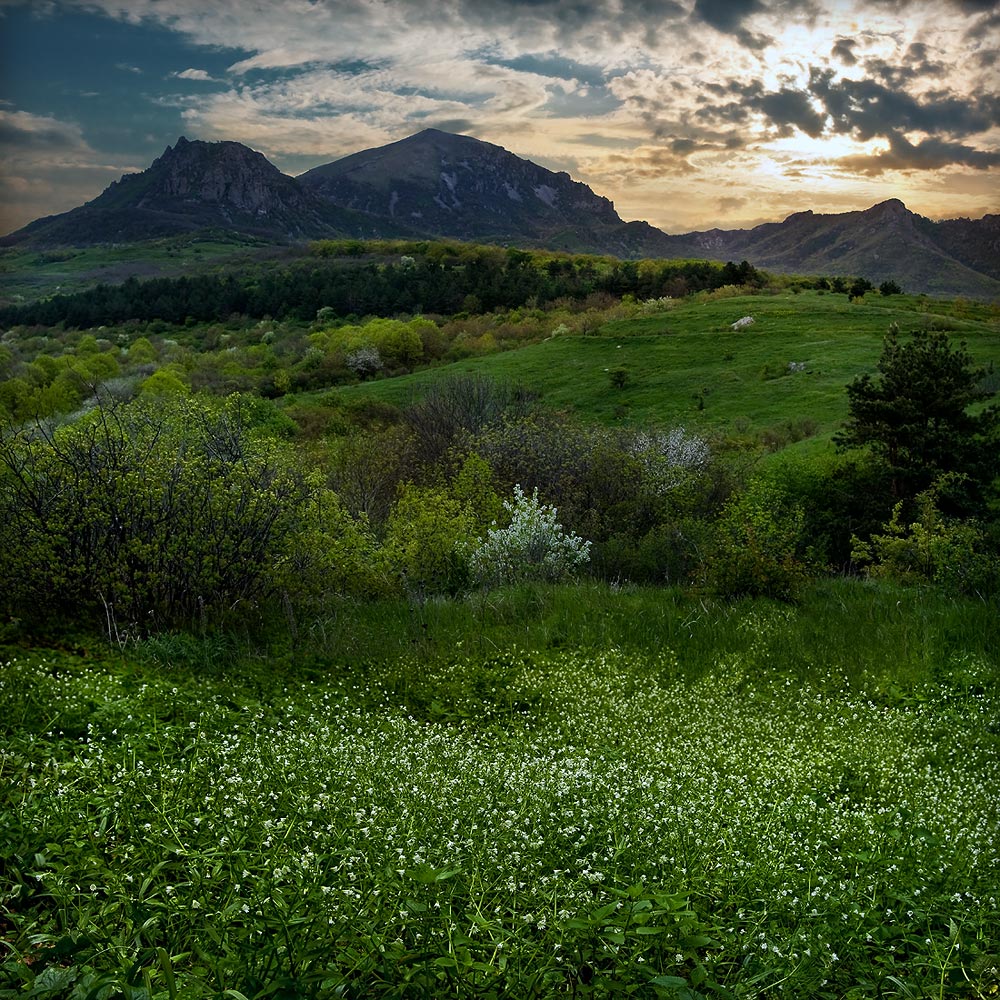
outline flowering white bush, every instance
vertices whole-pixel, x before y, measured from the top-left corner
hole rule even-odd
[[[346,358],[346,366],[362,379],[377,372],[383,368],[383,362],[377,347],[366,344],[348,354]]]
[[[662,495],[685,480],[685,471],[700,471],[708,468],[712,457],[708,443],[702,438],[694,434],[689,434],[682,426],[665,431],[637,431],[629,444],[629,451],[641,464],[646,477],[658,494]]]
[[[528,580],[554,581],[567,577],[588,561],[591,543],[570,532],[557,522],[557,508],[540,504],[537,488],[529,497],[516,484],[512,500],[503,501],[503,507],[511,516],[510,526],[502,528],[495,525],[488,530],[486,539],[470,555],[471,574],[478,583],[507,583]]]

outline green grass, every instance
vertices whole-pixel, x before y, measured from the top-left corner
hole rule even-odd
[[[997,886],[999,681],[995,608],[924,593],[832,580],[809,592],[799,607],[759,601],[724,604],[653,590],[529,586],[459,602],[338,609],[284,652],[257,659],[233,640],[163,637],[114,656],[18,651],[0,661],[0,813],[1,997],[260,997],[875,997],[993,996],[998,985],[1000,914]]]
[[[247,237],[210,233],[188,234],[148,241],[144,243],[45,250],[12,248],[0,249],[0,302],[18,304],[33,301],[57,294],[69,294],[88,289],[99,283],[116,284],[128,278],[172,277],[228,267],[238,267],[241,262],[285,255],[288,248],[269,246]]]
[[[478,371],[541,393],[544,403],[602,423],[673,424],[727,432],[760,431],[788,422],[814,421],[820,438],[834,431],[847,416],[845,385],[861,372],[874,371],[889,324],[896,321],[903,332],[924,326],[949,330],[953,337],[966,340],[977,363],[1000,362],[1000,316],[996,307],[899,296],[848,303],[844,295],[808,293],[717,298],[702,295],[680,301],[667,313],[606,324],[597,336],[554,337],[539,344],[391,379],[377,380],[338,390],[345,399],[373,398],[401,405],[409,401],[430,381],[452,372]],[[629,372],[629,383],[622,389],[612,387],[610,373],[621,366]],[[739,332],[729,326],[745,315],[754,315],[755,325]],[[806,363],[806,371],[788,372],[788,362]]]

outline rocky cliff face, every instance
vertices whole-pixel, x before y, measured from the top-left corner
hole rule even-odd
[[[191,142],[182,136],[157,159],[143,175],[126,176],[118,184],[125,191],[136,176],[141,193],[135,203],[138,209],[162,209],[165,202],[176,201],[205,205],[216,204],[229,211],[250,215],[279,218],[288,214],[311,210],[304,193],[294,180],[278,171],[263,155],[236,142]]]

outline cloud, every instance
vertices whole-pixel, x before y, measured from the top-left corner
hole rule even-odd
[[[878,185],[898,183],[902,168],[928,186],[936,170],[966,178],[949,164],[965,162],[976,176],[990,176],[989,153],[999,115],[995,68],[1000,14],[984,0],[845,0],[614,0],[389,0],[59,0],[47,15],[55,21],[66,12],[107,15],[155,38],[158,53],[177,46],[165,68],[143,61],[140,49],[116,51],[105,66],[123,58],[123,74],[145,69],[142,89],[163,110],[157,121],[182,119],[189,136],[245,141],[291,172],[370,146],[401,138],[428,125],[479,136],[557,169],[571,169],[618,201],[626,190],[653,222],[670,212],[714,211],[721,191],[764,210],[746,185],[772,185],[776,205],[779,185],[807,188],[817,197],[828,181],[838,198],[890,197]],[[94,163],[122,158],[91,149]],[[41,4],[19,0],[32,17]],[[113,131],[95,127],[88,137]],[[15,142],[43,142],[26,135]],[[786,156],[803,149],[795,163]]]
[[[692,16],[724,33],[736,33],[742,26],[743,19],[762,9],[761,0],[695,0]]]
[[[6,233],[36,218],[73,208],[92,197],[102,188],[125,173],[131,165],[107,162],[86,142],[79,124],[17,110],[8,110],[9,106],[0,108],[0,210],[0,232]]]
[[[207,71],[200,69],[189,68],[182,71],[171,74],[174,78],[203,82],[221,82],[210,75]]]
[[[854,47],[858,44],[856,40],[852,38],[843,37],[838,38],[830,53],[846,65],[851,66],[856,65],[858,60],[853,51]]]
[[[748,104],[763,114],[773,123],[781,127],[782,133],[787,135],[791,126],[814,138],[823,134],[826,122],[826,115],[816,110],[813,106],[808,95],[799,91],[784,89],[750,98]]]
[[[121,71],[138,75],[142,75],[143,71],[140,67],[130,64],[120,62],[115,64],[115,68]]]
[[[727,196],[719,199],[716,203],[717,209],[721,212],[726,213],[734,211],[749,203],[749,199],[745,197]]]
[[[915,144],[911,143],[902,135],[894,133],[889,138],[889,149],[878,153],[845,157],[836,161],[836,165],[843,170],[876,176],[892,171],[931,171],[954,167],[967,167],[977,170],[986,170],[1000,166],[1000,150],[980,150],[961,143],[949,142],[933,137],[927,138]]]

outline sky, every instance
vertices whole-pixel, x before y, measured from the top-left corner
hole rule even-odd
[[[143,169],[178,138],[240,141],[258,150],[289,175],[432,127],[475,136],[582,181],[613,201],[624,220],[643,219],[670,232],[750,226],[801,211],[847,212],[895,197],[928,218],[979,217],[1000,208],[1000,5],[988,0],[526,0],[69,0],[0,0],[0,234],[84,203],[126,172]]]

